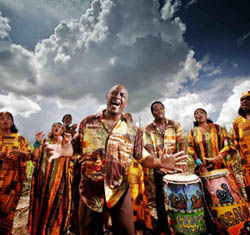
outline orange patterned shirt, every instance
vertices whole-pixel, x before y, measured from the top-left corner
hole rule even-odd
[[[143,136],[144,144],[145,148],[153,155],[154,153],[156,157],[161,158],[163,155],[163,149],[166,148],[168,154],[173,154],[179,151],[186,151],[185,135],[181,126],[178,122],[168,119],[166,119],[166,128],[162,134],[154,121],[150,124],[146,126]],[[149,202],[150,212],[153,217],[157,216],[156,215],[156,191],[154,173],[153,169],[144,168],[145,180],[144,179],[145,185],[145,192]]]
[[[209,123],[209,130],[207,133],[203,134],[198,127],[195,127],[189,132],[188,137],[188,154],[193,157],[194,160],[200,159],[202,160],[205,165],[207,161],[203,158],[212,158],[217,156],[222,153],[231,151],[230,150],[230,139],[228,134],[226,130],[220,126],[216,124],[212,123]],[[220,163],[214,166],[215,167],[209,170],[216,169],[225,168],[225,160],[222,164]]]
[[[250,203],[250,121],[239,115],[234,121],[233,123],[232,138],[233,143],[239,152],[241,157],[243,176],[243,178],[246,189],[248,200]]]
[[[103,118],[103,111],[99,114],[87,117],[80,124],[79,131],[81,142],[81,156],[79,160],[81,163],[81,173],[80,192],[83,202],[91,209],[98,212],[102,212],[104,203],[105,200],[109,208],[113,207],[119,200],[128,188],[128,169],[133,158],[139,161],[143,161],[143,151],[147,154],[146,150],[143,150],[142,138],[142,134],[132,122],[128,121],[122,114],[121,118],[111,131]]]

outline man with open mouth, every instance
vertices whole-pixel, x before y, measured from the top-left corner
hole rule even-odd
[[[143,147],[142,132],[130,121],[126,117],[123,113],[128,104],[128,91],[126,87],[122,85],[116,85],[111,88],[106,97],[106,109],[99,113],[85,118],[79,125],[79,134],[78,139],[73,141],[75,152],[78,151],[80,155],[81,169],[80,194],[79,217],[80,229],[81,235],[86,234],[92,235],[95,234],[103,234],[103,216],[106,211],[110,214],[112,221],[112,230],[113,234],[126,235],[134,235],[133,211],[128,179],[128,169],[133,157],[145,167],[154,168],[165,168],[171,170],[183,171],[179,167],[187,164],[183,161],[188,157],[182,152],[166,156],[160,159],[155,158]],[[60,151],[57,155],[72,155],[69,144],[63,144],[60,149],[58,146],[48,145],[48,152],[53,150]]]

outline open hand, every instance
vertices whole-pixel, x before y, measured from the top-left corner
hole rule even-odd
[[[19,158],[22,159],[26,159],[28,160],[30,155],[29,152],[22,151],[22,150],[15,149],[7,153],[7,158],[10,158],[16,160]]]
[[[50,144],[46,143],[46,151],[48,152],[49,158],[49,162],[55,159],[57,159],[63,156],[64,157],[71,157],[73,154],[73,148],[71,142],[71,138],[72,140],[71,134],[67,133],[65,133],[63,138],[61,137],[59,137],[57,143],[53,144]]]
[[[221,155],[219,153],[219,155],[213,158],[204,158],[207,162],[212,164],[216,165],[221,163],[223,159]]]
[[[6,157],[6,153],[1,151],[0,152],[0,159],[4,159]]]
[[[73,124],[72,126],[72,130],[73,128],[74,130],[77,128],[77,124]]]
[[[44,135],[42,131],[41,131],[37,133],[36,134],[36,141],[41,142],[42,142],[43,138],[44,140],[45,135],[45,133]]]
[[[169,170],[173,172],[183,172],[183,168],[185,168],[186,165],[187,167],[187,162],[184,160],[186,160],[188,156],[186,155],[185,155],[184,151],[179,152],[175,154],[167,154],[165,148],[163,151],[163,156],[161,159],[161,168],[166,168],[164,169]],[[181,166],[182,168],[180,168]]]

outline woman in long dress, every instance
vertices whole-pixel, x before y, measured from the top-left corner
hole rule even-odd
[[[15,210],[22,192],[23,184],[25,175],[26,167],[27,160],[30,160],[30,152],[29,145],[27,141],[24,137],[19,134],[14,122],[13,115],[9,112],[0,112],[0,235],[7,235],[11,234],[14,218]]]
[[[44,141],[42,132],[36,133],[36,141],[34,144],[34,149],[33,154],[36,161],[33,175],[31,192],[30,197],[29,225],[28,227],[30,234],[35,235],[43,234],[60,235],[66,233],[68,229],[70,218],[70,214],[72,195],[71,189],[72,177],[70,170],[70,158],[62,157],[58,159],[50,161],[45,149],[46,143],[51,144],[57,143],[64,133],[64,129],[62,123],[54,123],[52,126],[50,138],[46,141]]]

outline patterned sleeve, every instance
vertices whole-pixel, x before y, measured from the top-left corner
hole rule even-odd
[[[233,122],[232,135],[232,142],[236,149],[239,149],[239,133],[238,126],[236,121]]]
[[[28,142],[24,137],[20,136],[20,150],[28,152],[31,150],[30,147],[30,146]]]
[[[220,143],[221,149],[219,150],[219,154],[225,154],[223,158],[223,161],[227,168],[233,172],[234,170],[234,166],[233,166],[235,161],[236,161],[237,156],[237,152],[235,147],[232,143],[229,135],[225,128],[221,127],[220,128],[220,133],[219,131],[220,137],[219,137],[221,140],[221,145]]]
[[[236,149],[235,148],[232,144],[228,133],[226,129],[222,127],[220,127],[220,130],[219,134],[220,132],[221,145],[221,149],[219,151],[220,154],[224,153],[229,154],[233,154]]]
[[[221,127],[221,131],[222,141],[222,146],[224,146],[225,147],[230,145],[230,139],[228,134],[225,128]]]
[[[194,161],[198,159],[198,156],[195,150],[195,141],[193,133],[193,128],[188,134],[188,155],[192,157],[194,160]]]
[[[82,153],[82,149],[83,135],[83,131],[85,123],[85,118],[79,125],[79,127],[78,134],[76,138],[73,138],[72,143],[74,151],[74,155],[80,155]]]
[[[20,140],[19,138],[20,144],[20,150],[23,151],[27,152],[29,153],[27,161],[28,160],[32,159],[31,158],[31,150],[30,146],[28,142],[23,136],[19,136]]]
[[[145,150],[149,152],[152,155],[154,155],[154,146],[151,136],[150,131],[147,131],[147,128],[143,133],[143,138],[144,146]]]
[[[177,122],[176,134],[177,138],[177,140],[176,138],[177,142],[179,149],[177,150],[182,151],[186,152],[186,144],[185,135],[181,125]]]
[[[135,159],[140,163],[144,160],[145,160],[146,157],[150,156],[149,152],[144,148],[144,144],[143,133],[141,129],[138,129],[137,133],[136,134],[134,148],[134,154],[133,154]]]

